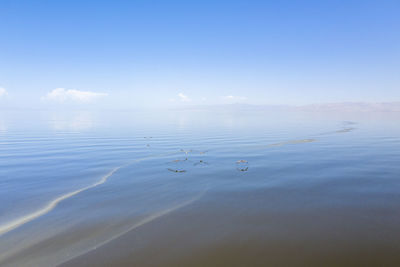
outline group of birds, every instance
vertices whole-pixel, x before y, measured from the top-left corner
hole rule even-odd
[[[249,169],[247,160],[239,160],[237,161],[236,162],[236,169],[241,172],[245,172]],[[182,160],[180,159],[173,160],[172,163],[176,163],[188,161],[188,154],[193,151],[191,150],[182,150],[180,151],[185,153],[185,159]],[[187,171],[184,169],[179,169],[167,168],[169,171],[177,173],[183,173]],[[195,166],[200,165],[208,165],[209,163],[203,160],[199,160],[192,164]],[[204,154],[207,152],[201,152],[198,154]]]
[[[357,123],[354,122],[346,121],[342,123],[342,129],[337,130],[333,132],[320,133],[320,135],[335,133],[345,133],[353,131],[355,128],[351,126]],[[303,139],[299,140],[293,140],[277,143],[266,145],[269,147],[273,147],[285,145],[290,144],[296,144],[313,142],[318,141],[315,139]],[[236,160],[236,167],[237,171],[244,172],[248,171],[249,167],[248,164],[248,160]],[[180,149],[181,152],[185,153],[185,159],[177,159],[172,161],[172,163],[187,162],[189,153],[193,152],[193,150],[186,150]],[[184,173],[188,171],[184,169],[167,168],[167,170],[172,172],[179,173]],[[202,165],[207,165],[210,164],[202,160],[194,162],[193,166]],[[198,153],[201,155],[206,153],[206,151],[202,151]],[[153,137],[143,137],[147,140]],[[149,142],[145,146],[150,147]]]
[[[236,169],[241,172],[245,172],[249,169],[248,165],[248,161],[244,160],[239,160],[235,162],[237,166]],[[182,149],[179,151],[185,154],[185,159],[177,159],[172,161],[171,163],[187,162],[188,160],[188,155],[194,151],[192,150],[184,150]],[[184,173],[188,171],[184,169],[168,168],[167,169],[168,171],[176,173]],[[199,160],[192,164],[195,166],[202,165],[209,165],[209,163],[203,160]],[[208,151],[200,151],[199,154],[202,155],[206,153]],[[143,137],[146,139],[150,139],[153,137]],[[150,148],[150,144],[147,143],[146,146]]]

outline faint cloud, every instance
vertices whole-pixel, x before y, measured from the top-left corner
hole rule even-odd
[[[1,87],[0,88],[0,97],[2,97],[8,95],[8,93],[6,89]]]
[[[178,96],[182,102],[189,102],[192,100],[190,98],[182,93],[179,93]]]
[[[107,96],[108,95],[107,93],[103,93],[88,91],[81,91],[73,89],[69,89],[67,90],[63,88],[56,88],[48,93],[46,96],[42,97],[42,100],[59,102],[63,102],[70,101],[84,103],[90,102],[96,99]]]

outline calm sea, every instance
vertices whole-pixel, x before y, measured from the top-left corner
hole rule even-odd
[[[39,110],[29,111],[6,110],[0,112],[0,266],[55,266],[63,263],[78,266],[159,265],[182,266],[253,266],[258,265],[315,266],[364,264],[393,266],[400,265],[400,113],[367,113],[313,112],[232,108],[155,111],[74,111],[68,112]]]

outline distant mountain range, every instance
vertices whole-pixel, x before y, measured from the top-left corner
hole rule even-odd
[[[200,105],[188,106],[183,109],[187,110],[265,110],[308,111],[329,111],[352,112],[364,112],[368,111],[387,112],[400,112],[400,102],[378,102],[374,103],[370,102],[343,102],[339,103],[326,103],[318,104],[300,105],[296,106],[292,105],[256,105],[239,103],[235,104],[217,105]]]
[[[296,107],[296,109],[308,111],[370,111],[393,112],[400,112],[400,102],[378,102],[374,103],[362,102],[344,102],[342,103],[333,103],[319,104],[315,104],[300,106]]]

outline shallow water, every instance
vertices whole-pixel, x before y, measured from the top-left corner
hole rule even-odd
[[[400,264],[400,232],[400,113],[345,113],[341,114],[248,110],[200,110],[187,111],[131,112],[100,112],[78,111],[73,112],[37,111],[25,112],[14,110],[2,111],[0,117],[0,266],[55,266],[63,263],[74,265],[198,265],[242,265],[251,260],[256,265],[317,265],[331,263],[341,265],[369,262],[373,264]],[[148,256],[151,251],[159,251],[156,256]]]

